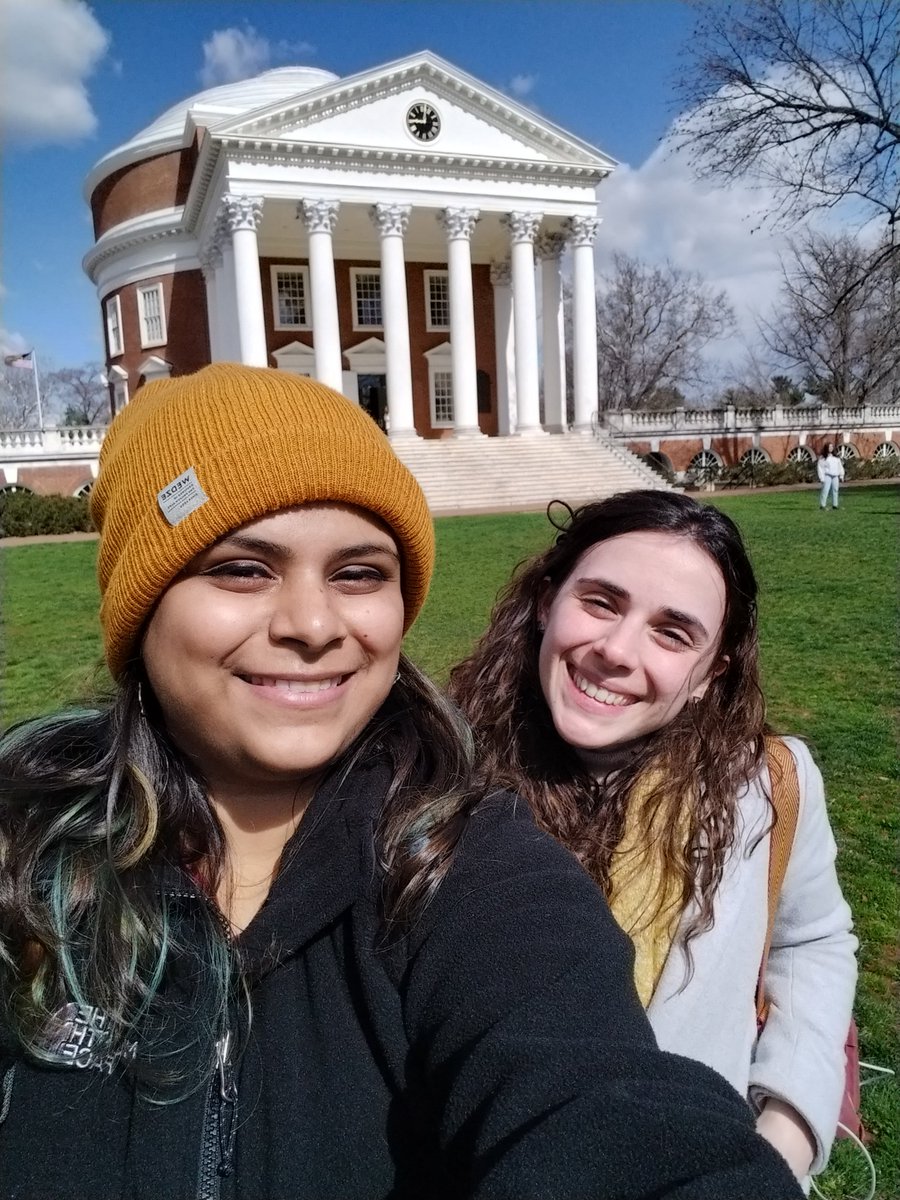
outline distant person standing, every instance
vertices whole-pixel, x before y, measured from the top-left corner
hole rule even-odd
[[[845,470],[841,459],[835,454],[831,445],[826,444],[817,462],[817,472],[819,481],[821,485],[820,502],[821,509],[826,510],[830,493],[833,508],[837,509],[839,505],[839,490],[840,482],[845,478]]]

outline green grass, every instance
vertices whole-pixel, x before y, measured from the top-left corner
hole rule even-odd
[[[864,1059],[897,1068],[900,1063],[898,1024],[898,913],[900,909],[898,866],[897,760],[894,737],[899,674],[896,651],[899,487],[845,489],[841,511],[821,513],[811,491],[716,497],[714,502],[738,521],[745,534],[760,578],[764,680],[773,724],[807,739],[824,772],[840,855],[839,869],[860,937],[861,976],[857,1010]],[[73,543],[7,548],[0,555],[4,586],[3,625],[6,665],[2,709],[5,721],[51,709],[83,695],[98,677],[99,639],[93,570],[95,543]],[[441,682],[483,627],[497,591],[515,563],[547,542],[552,532],[542,514],[439,519],[437,577],[424,612],[408,638],[407,650]],[[879,1174],[878,1200],[900,1196],[900,1087],[890,1080],[864,1090],[864,1113]],[[865,1193],[856,1153],[840,1143],[821,1189],[833,1200],[850,1200]]]

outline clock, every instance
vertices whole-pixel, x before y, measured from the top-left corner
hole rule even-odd
[[[406,116],[406,126],[409,133],[417,140],[424,142],[431,142],[439,135],[441,128],[441,118],[436,109],[430,104],[420,100],[409,107]]]

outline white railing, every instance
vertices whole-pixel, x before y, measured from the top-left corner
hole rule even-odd
[[[107,429],[105,425],[93,426],[68,426],[42,429],[12,430],[0,431],[0,458],[8,459],[25,455],[29,457],[97,457]]]
[[[693,409],[677,408],[665,411],[632,410],[604,411],[598,414],[600,427],[613,436],[626,437],[686,433],[738,433],[776,431],[800,431],[811,428],[828,429],[900,428],[900,404],[880,404],[840,408],[824,406],[785,407],[778,405],[767,409],[727,407],[718,409]]]

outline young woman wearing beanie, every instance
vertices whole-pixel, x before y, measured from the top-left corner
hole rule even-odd
[[[844,1089],[844,1050],[857,975],[850,915],[835,874],[835,850],[819,772],[804,744],[794,738],[775,746],[777,777],[787,783],[796,769],[799,815],[778,904],[764,979],[770,1013],[758,1036],[756,1000],[767,932],[772,783],[767,765],[765,708],[758,681],[757,584],[739,532],[727,516],[684,495],[637,490],[569,512],[554,545],[522,566],[505,590],[476,649],[452,674],[450,691],[471,723],[489,781],[516,790],[528,800],[539,825],[573,851],[610,901],[613,913],[635,945],[635,983],[661,1046],[712,1066],[753,1102],[760,1129],[801,1177],[824,1168],[835,1132]]]
[[[432,528],[422,493],[368,415],[325,387],[275,371],[216,365],[191,376],[148,384],[111,425],[91,503],[100,535],[101,620],[115,692],[109,703],[16,726],[0,742],[0,1193],[16,1200],[358,1200],[484,1197],[752,1197],[785,1200],[796,1194],[784,1163],[755,1133],[743,1101],[710,1071],[658,1051],[629,979],[629,951],[592,882],[563,848],[536,830],[525,806],[503,793],[479,796],[455,714],[401,652],[401,637],[422,608],[433,564]]]

